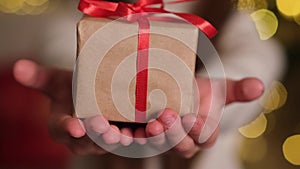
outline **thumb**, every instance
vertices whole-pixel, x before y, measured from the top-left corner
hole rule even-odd
[[[43,67],[32,61],[23,59],[16,62],[13,69],[13,74],[15,79],[21,84],[27,87],[33,88],[38,90],[42,92],[51,97],[53,97],[53,93],[55,93],[55,91],[59,90],[58,86],[60,86],[60,89],[62,84],[57,84],[60,83],[64,83],[64,87],[66,82],[72,82],[72,76],[71,72],[68,72],[49,68]],[[67,84],[70,85],[72,84]]]
[[[256,78],[247,78],[237,81],[228,79],[226,83],[227,85],[227,91],[226,100],[226,104],[229,104],[233,102],[242,102],[251,101],[256,99],[262,95],[264,91],[264,86],[261,80],[260,80]]]

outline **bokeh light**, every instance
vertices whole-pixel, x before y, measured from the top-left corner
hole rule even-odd
[[[278,9],[284,16],[289,17],[294,17],[300,14],[300,1],[298,0],[276,0],[277,7]]]
[[[0,3],[0,12],[12,14],[23,15],[38,15],[43,13],[48,9],[49,5],[49,0],[1,0]]]
[[[266,130],[267,124],[267,120],[263,112],[259,117],[249,124],[240,128],[239,127],[239,131],[244,137],[249,138],[256,138],[262,135]]]
[[[294,21],[299,25],[300,25],[300,14],[294,17]]]
[[[268,145],[266,139],[262,137],[258,138],[249,140],[249,139],[243,141],[242,148],[241,146],[240,152],[240,156],[242,159],[244,161],[252,163],[258,162],[263,159],[266,155],[268,151]],[[255,151],[252,150],[256,149],[255,150]]]
[[[284,143],[282,149],[283,149],[283,153],[286,160],[290,162],[291,164],[296,165],[300,165],[300,133],[299,135],[295,135],[287,138]]]
[[[265,92],[265,94],[261,97],[260,102],[261,106],[265,109],[264,112],[266,113],[271,112],[283,106],[286,102],[288,93],[285,87],[282,83],[278,81],[274,81],[271,86],[269,90]]]
[[[278,22],[277,18],[273,12],[269,10],[265,9],[261,9],[252,13],[251,16],[255,24],[261,40],[266,40],[270,38],[276,33],[278,26]]]
[[[35,6],[39,6],[43,5],[43,4],[48,2],[48,0],[25,0],[28,5]]]
[[[22,9],[22,10],[25,14],[34,15],[38,15],[43,13],[47,10],[49,6],[49,2],[47,0],[45,4],[44,2],[41,6],[36,7],[38,6],[24,5]]]
[[[0,8],[2,12],[7,13],[14,13],[21,9],[22,8],[24,4],[24,0],[1,0],[0,3]]]
[[[250,11],[251,9],[251,11],[259,9],[266,9],[268,6],[268,4],[266,0],[239,0],[237,3],[237,9],[240,10],[246,10]]]

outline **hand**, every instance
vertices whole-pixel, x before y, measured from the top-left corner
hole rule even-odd
[[[180,118],[176,112],[170,109],[166,109],[160,114],[158,118],[149,122],[146,127],[146,136],[154,138],[156,135],[156,139],[150,142],[153,146],[158,148],[165,146],[175,145],[174,150],[179,153],[182,157],[189,158],[203,149],[211,147],[216,141],[219,129],[219,123],[218,119],[220,119],[223,106],[235,102],[244,102],[251,101],[261,96],[264,90],[264,87],[261,81],[255,78],[248,78],[238,81],[227,79],[226,82],[226,100],[224,104],[219,93],[212,93],[211,86],[211,80],[207,78],[198,78],[196,79],[200,96],[199,111],[197,115],[193,114],[188,114],[181,118]],[[217,89],[222,90],[224,86],[217,82],[221,79],[214,79]],[[211,102],[213,97],[215,97],[216,104],[212,105]],[[206,128],[203,127],[205,123]]]
[[[146,130],[139,128],[133,132],[130,128],[118,128],[117,126],[109,124],[107,120],[101,116],[97,116],[86,119],[83,122],[72,116],[74,111],[73,108],[71,88],[72,84],[72,73],[67,71],[43,67],[29,60],[20,60],[15,64],[14,71],[14,75],[16,80],[25,86],[38,90],[48,96],[51,100],[51,113],[49,119],[49,128],[51,136],[56,140],[67,145],[71,151],[77,154],[89,154],[93,153],[100,154],[104,154],[107,152],[93,142],[90,138],[99,139],[114,148],[121,145],[126,146],[130,145],[134,140],[139,144],[144,145],[147,141],[146,136],[154,136],[163,133],[163,137],[156,142],[150,143],[158,146],[177,140],[175,136],[182,136],[184,133],[184,139],[175,146],[174,150],[181,153],[183,157],[190,157],[198,151],[204,148],[211,146],[214,142],[217,136],[217,129],[214,133],[205,143],[199,143],[199,138],[203,124],[204,117],[203,113],[199,113],[196,117],[189,115],[185,116],[182,120],[178,117],[177,113],[169,109],[165,110],[159,118],[148,123]],[[263,88],[261,82],[256,79],[246,79],[238,82],[227,79],[227,104],[236,101],[249,101],[254,99],[261,95]],[[198,86],[202,87],[198,89],[201,94],[200,112],[207,112],[210,106],[210,99],[211,95],[210,86],[210,81],[207,79],[197,79]],[[195,121],[194,126],[189,125]],[[185,131],[189,131],[187,137]],[[89,137],[85,133],[90,133]],[[162,132],[168,130],[165,134]],[[186,130],[191,127],[191,130]]]
[[[121,145],[126,146],[130,145],[133,141],[133,136],[136,137],[137,142],[141,144],[145,144],[145,139],[138,139],[138,137],[144,137],[145,133],[143,129],[138,129],[133,133],[131,129],[125,128],[120,129],[114,125],[110,125],[107,120],[100,115],[86,119],[83,122],[73,116],[74,109],[72,99],[72,72],[55,69],[47,68],[28,60],[19,60],[14,67],[14,76],[17,81],[23,85],[34,89],[47,95],[51,100],[51,111],[49,119],[49,130],[52,137],[59,142],[67,145],[71,151],[77,154],[104,154],[107,152],[98,146],[89,138],[99,139],[107,144],[112,146],[112,148],[116,148]],[[88,136],[85,134],[87,133],[91,134]]]

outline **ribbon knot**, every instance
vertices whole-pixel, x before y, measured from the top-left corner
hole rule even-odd
[[[140,13],[144,10],[141,9],[143,8],[142,6],[138,6],[135,4],[129,4],[121,2],[119,2],[116,11],[117,12],[119,16],[124,16],[131,15],[136,13]]]
[[[127,18],[125,19],[131,22],[134,22],[147,15],[147,13],[145,9],[145,6],[141,6],[135,3],[136,4],[129,4],[121,2],[119,2],[116,11],[117,15],[122,17]],[[140,15],[135,15],[135,14],[139,14]]]

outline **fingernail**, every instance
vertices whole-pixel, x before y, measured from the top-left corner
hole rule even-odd
[[[174,115],[170,114],[165,114],[167,115],[164,115],[161,119],[163,123],[169,127],[173,125],[176,120],[176,117]]]

